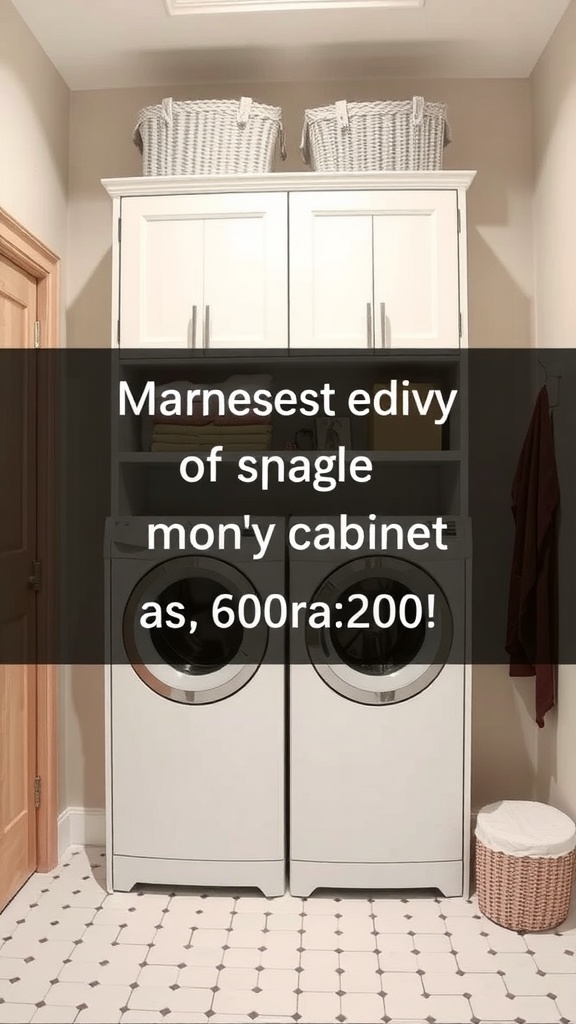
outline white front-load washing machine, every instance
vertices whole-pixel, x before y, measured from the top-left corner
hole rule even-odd
[[[469,520],[426,520],[367,517],[354,520],[364,532],[352,537],[356,550],[342,552],[337,519],[328,521],[334,528],[337,550],[314,548],[321,519],[289,521],[290,601],[305,603],[308,610],[330,608],[330,624],[315,621],[291,633],[289,681],[290,712],[290,890],[295,895],[306,896],[318,888],[437,888],[446,896],[463,895],[468,886],[470,739],[469,595],[471,542]],[[382,544],[382,526],[387,526],[384,553],[372,549]],[[433,541],[423,550],[427,531]]]
[[[226,519],[240,528],[241,546],[236,550],[233,536],[223,550],[195,553],[149,550],[147,517],[108,520],[106,532],[108,660],[107,697],[107,796],[108,885],[111,890],[129,890],[137,883],[201,886],[256,886],[269,896],[285,892],[285,675],[283,635],[260,624],[252,628],[216,626],[212,617],[214,602],[220,595],[254,595],[256,603],[272,591],[283,593],[285,582],[285,523],[268,519],[264,527],[276,524],[265,558],[253,559],[259,548],[252,528],[244,529],[242,519]],[[142,611],[159,605],[164,624],[142,629]],[[185,608],[186,626],[174,628],[178,606]],[[173,519],[171,523],[184,526],[187,537],[195,520]],[[217,535],[220,520],[208,519],[201,521]]]

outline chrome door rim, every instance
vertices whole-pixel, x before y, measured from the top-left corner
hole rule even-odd
[[[340,695],[356,703],[374,706],[384,706],[404,702],[424,691],[438,676],[446,664],[453,641],[453,617],[446,597],[439,583],[421,566],[400,558],[389,556],[372,556],[354,560],[338,567],[322,581],[312,597],[311,601],[324,601],[331,604],[357,580],[365,580],[380,576],[402,583],[415,593],[434,592],[436,600],[436,634],[428,628],[419,653],[426,656],[422,663],[411,662],[397,671],[386,674],[386,684],[377,689],[377,675],[370,675],[375,684],[370,688],[358,684],[363,681],[361,673],[341,660],[333,644],[329,629],[306,628],[306,643],[310,659],[317,673],[330,688]]]
[[[221,560],[204,556],[182,556],[167,560],[153,567],[141,578],[133,589],[124,610],[122,629],[125,650],[134,671],[149,688],[159,695],[174,702],[191,705],[215,703],[235,694],[248,683],[262,663],[267,646],[268,630],[262,622],[252,629],[244,629],[242,642],[233,659],[224,666],[205,675],[213,684],[196,688],[179,684],[194,678],[166,663],[154,662],[155,649],[149,634],[140,629],[138,639],[134,628],[135,616],[143,601],[155,599],[170,584],[194,575],[201,575],[224,585],[237,594],[248,593],[258,595],[254,585],[238,568]],[[202,673],[196,679],[202,680]]]

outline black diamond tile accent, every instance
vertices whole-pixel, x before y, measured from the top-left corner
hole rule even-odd
[[[340,1022],[340,1024],[343,1024],[347,1019],[344,1015],[340,1014],[341,1015],[337,1015],[336,1020]]]
[[[457,976],[464,976],[464,972],[460,970],[456,971]]]
[[[573,950],[570,950],[568,949],[564,951],[565,955],[572,957],[575,955]]]
[[[340,948],[336,948],[335,951],[337,954],[341,954],[345,951],[344,950]]]
[[[216,966],[217,971],[218,970],[220,970],[224,969],[225,965],[222,963]]]
[[[374,953],[378,955],[382,955],[382,951],[378,948],[375,948],[373,951]]]
[[[48,942],[48,940],[46,937],[39,939],[39,944],[44,944]]]
[[[436,1020],[434,1017],[430,1016],[424,1019],[429,1023],[427,1024],[436,1024]]]
[[[87,1004],[83,1003],[80,1003],[76,1008],[79,1012],[84,1010],[89,1008],[88,1007]]]
[[[184,969],[187,965],[184,963],[180,963],[176,965],[178,969]]]
[[[205,1015],[209,1018],[213,1018],[211,1017],[215,1016],[215,1011],[211,1010],[207,1010],[206,1012],[205,1010]]]
[[[256,1020],[258,1017],[258,1013],[255,1011],[253,1011],[248,1014],[251,1020]]]
[[[515,1018],[515,1024],[526,1024],[526,1022],[523,1018],[517,1017],[519,1018]]]
[[[335,972],[336,973],[339,975],[341,975],[345,973],[343,968],[337,968]],[[303,970],[303,968],[300,969]]]
[[[389,1016],[385,1016],[383,1017],[382,1018],[383,1024],[390,1024],[392,1018],[388,1017]]]
[[[220,989],[218,985],[214,986],[210,989],[214,994],[220,991]]]
[[[267,950],[267,947],[265,946],[261,946],[263,947],[258,947],[258,951],[261,952],[263,952]],[[227,949],[229,947],[223,947]],[[298,950],[302,952],[304,950]]]
[[[529,949],[526,950],[527,954],[531,955],[535,955],[535,952],[533,950]]]
[[[537,975],[541,977],[545,977],[547,973],[539,969],[538,969],[536,973],[537,973]]]
[[[463,995],[464,998],[468,999],[472,998],[472,994],[468,992],[464,992]]]
[[[471,1024],[482,1024],[481,1020],[477,1018],[473,1017],[472,1019],[471,1017]]]
[[[143,967],[147,966],[146,961],[142,962],[138,965],[141,968],[145,968]]]
[[[136,982],[129,984],[130,989],[135,990],[139,988],[139,984]]]
[[[47,1004],[43,1001],[41,1001],[35,1004],[36,1008],[40,1009],[44,1007]]]
[[[420,976],[424,976],[425,972],[421,969],[416,970],[416,974]],[[379,973],[385,973],[383,972],[376,972]]]
[[[506,994],[506,998],[513,1000],[517,997],[513,994],[509,992],[507,993]]]
[[[495,973],[500,976],[503,977],[505,976],[505,972],[501,970],[499,970]]]
[[[571,1024],[571,1023],[567,1018],[561,1017],[563,1018],[560,1018],[559,1024]]]
[[[417,934],[415,932],[410,930],[406,933],[410,936],[413,937]]]
[[[420,955],[420,951],[417,949],[413,949],[415,950],[409,951],[413,954],[416,955]]]
[[[306,952],[305,951],[304,947],[298,947],[296,951],[300,953]]]
[[[298,968],[295,968],[296,973],[302,973],[304,970],[304,968],[300,966],[296,967]],[[265,968],[261,967],[257,967],[256,970],[259,971],[263,970]]]
[[[252,989],[253,993],[257,993],[258,994],[262,992],[262,989],[257,986],[258,987],[256,987]]]
[[[493,950],[494,949],[489,949],[488,951],[488,955],[495,956],[497,956],[497,951]]]
[[[335,934],[339,936],[343,935],[343,932],[341,930],[337,930],[336,929]]]
[[[129,1008],[127,1007],[129,1006],[125,1006],[120,1008],[120,1012],[123,1013],[127,1012]]]
[[[546,996],[552,1000],[556,1000],[557,997],[556,994],[550,993],[549,992]]]
[[[489,937],[489,933],[483,932],[481,932],[480,935],[487,938]]]
[[[430,998],[430,994],[426,992],[423,992],[422,994],[423,998],[427,999]]]
[[[100,962],[99,961],[99,966],[104,967],[109,965],[109,961],[108,960],[104,960]]]
[[[341,997],[347,994],[346,993],[344,990],[340,989],[335,993],[340,997]]]
[[[159,1011],[159,1012],[162,1017],[164,1017],[168,1015],[171,1012],[169,1008],[165,1008]]]
[[[380,968],[378,968],[375,973],[378,975],[384,975],[385,972]]]
[[[447,919],[446,915],[442,914],[440,914],[438,915],[440,920],[445,920]]]
[[[298,1013],[294,1013],[296,1014],[292,1015],[292,1019],[296,1021],[297,1022],[301,1020],[302,1019],[302,1015]]]
[[[51,979],[49,983],[52,985],[56,985],[59,984],[59,979],[57,978]]]
[[[343,918],[343,915],[339,913],[336,913],[334,916],[337,918],[335,919],[339,919]]]
[[[95,981],[89,983],[89,987],[94,988],[98,987],[100,984],[100,982],[95,980]]]
[[[293,989],[293,994],[300,995],[304,991],[298,988],[294,990]]]
[[[175,983],[168,987],[173,991],[176,991],[180,989],[180,986],[176,983]]]
[[[0,1005],[4,1005],[5,1001],[4,998],[0,997]]]

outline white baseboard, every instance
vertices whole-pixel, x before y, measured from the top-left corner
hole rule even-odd
[[[106,833],[105,810],[100,808],[68,807],[58,817],[58,839],[59,855],[62,856],[69,846],[97,846],[104,845]]]

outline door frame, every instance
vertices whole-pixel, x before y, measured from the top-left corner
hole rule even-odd
[[[37,506],[39,513],[37,531],[38,556],[42,563],[46,584],[38,593],[37,626],[40,643],[58,628],[57,601],[52,599],[57,572],[58,514],[57,482],[48,467],[55,464],[57,451],[57,435],[56,368],[52,359],[45,364],[43,379],[46,385],[38,393],[38,449]],[[41,799],[37,814],[37,870],[42,873],[50,870],[58,863],[58,683],[60,666],[42,664],[37,666],[36,772],[41,779]],[[60,258],[7,212],[0,207],[0,254],[37,279],[37,317],[41,325],[41,349],[55,349],[59,347],[60,333]]]

